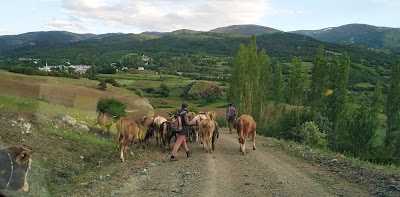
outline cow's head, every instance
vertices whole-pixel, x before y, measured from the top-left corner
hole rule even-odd
[[[176,115],[174,115],[167,119],[167,121],[168,121],[172,131],[178,131],[179,129],[179,125],[178,116]]]
[[[27,182],[27,174],[31,164],[31,154],[32,152],[25,148],[21,147],[10,147],[6,148],[0,149],[0,190],[7,189],[17,191],[24,191],[24,192],[28,191],[29,185]]]

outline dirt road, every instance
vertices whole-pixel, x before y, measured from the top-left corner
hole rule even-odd
[[[345,180],[339,178],[305,162],[289,156],[268,146],[268,138],[258,137],[256,141],[257,150],[251,150],[251,140],[247,144],[247,154],[243,156],[240,152],[236,134],[229,134],[226,129],[220,129],[221,134],[216,142],[216,150],[209,154],[205,153],[200,144],[190,143],[189,147],[193,153],[192,157],[186,158],[184,152],[180,150],[178,161],[170,162],[168,154],[160,154],[159,158],[147,168],[133,174],[113,189],[108,191],[105,195],[118,196],[232,196],[369,196],[368,194]]]

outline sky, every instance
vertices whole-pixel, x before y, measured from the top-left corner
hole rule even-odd
[[[10,0],[2,3],[0,15],[0,35],[13,35],[38,31],[67,31],[77,33],[92,33],[96,34],[111,33],[140,33],[146,31],[168,32],[180,29],[190,29],[200,31],[208,31],[215,28],[233,25],[254,24],[273,28],[284,31],[307,30],[315,30],[355,23],[398,28],[400,27],[400,0],[160,0],[156,1],[150,0]]]

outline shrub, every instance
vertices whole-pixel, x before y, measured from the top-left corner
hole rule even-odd
[[[113,78],[106,78],[105,81],[106,82],[111,84],[116,87],[121,87],[121,85]]]
[[[225,118],[220,116],[217,116],[216,121],[218,124],[219,128],[223,127],[227,127],[227,123]]]
[[[300,125],[304,123],[304,122],[311,121],[312,119],[312,115],[310,111],[306,109],[295,109],[285,114],[280,120],[273,124],[269,125],[269,134],[271,137],[275,137],[281,139],[290,140],[294,140],[299,141],[299,139],[297,139],[299,135],[300,129]]]
[[[104,80],[100,80],[100,83],[98,84],[98,88],[101,90],[105,91],[107,87],[107,85],[105,81]]]
[[[143,91],[142,90],[138,88],[139,89],[135,89],[135,95],[136,93],[139,97],[143,98]]]
[[[105,99],[100,99],[97,104],[97,110],[103,112],[108,112],[112,114],[118,118],[122,116],[126,116],[126,112],[125,111],[126,107],[125,104],[120,101],[116,99],[110,98],[112,99],[107,98]]]
[[[306,144],[312,146],[316,146],[321,148],[325,148],[327,146],[327,142],[325,138],[326,134],[320,131],[317,125],[312,121],[310,121],[303,123],[301,126],[300,132],[300,136],[298,136],[302,139],[301,141]]]

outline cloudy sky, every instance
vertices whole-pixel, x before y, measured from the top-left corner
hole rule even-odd
[[[140,33],[144,31],[173,31],[179,29],[188,29],[206,31],[219,27],[242,24],[253,24],[265,26],[285,31],[289,31],[305,29],[312,30],[338,26],[353,23],[358,23],[400,28],[400,0],[160,0],[156,1],[150,0],[10,0],[2,3],[0,15],[0,35],[7,35],[18,34],[35,31],[45,31],[60,30],[78,33],[95,33],[95,34],[120,32],[125,33]]]

